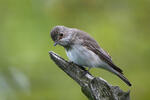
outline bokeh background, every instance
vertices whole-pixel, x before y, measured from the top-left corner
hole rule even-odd
[[[54,63],[49,57],[48,51],[54,51],[66,59],[67,59],[65,52],[63,48],[59,46],[53,47],[53,42],[50,37],[49,33],[52,28],[57,25],[65,25],[65,26],[78,28],[87,32],[94,38],[98,41],[98,42],[105,50],[109,52],[112,57],[113,61],[124,70],[125,76],[130,80],[133,85],[131,88],[129,87],[117,77],[108,72],[101,69],[92,69],[91,72],[94,76],[99,76],[103,78],[113,85],[117,85],[121,87],[125,91],[131,90],[131,100],[149,100],[150,96],[150,0],[0,0],[0,100],[88,100],[82,93],[79,86],[70,78],[54,64]]]

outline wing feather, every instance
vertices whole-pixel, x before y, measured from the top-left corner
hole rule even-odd
[[[123,71],[118,67],[114,64],[111,58],[111,56],[109,56],[109,54],[100,47],[96,41],[87,34],[84,32],[85,33],[82,32],[78,35],[80,35],[80,39],[82,39],[82,44],[80,44],[86,47],[90,50],[92,51],[99,56],[99,58],[109,65],[114,69],[122,74],[123,74]]]

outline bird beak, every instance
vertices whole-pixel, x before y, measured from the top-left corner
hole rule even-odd
[[[54,45],[55,47],[57,44],[57,42],[55,42]]]

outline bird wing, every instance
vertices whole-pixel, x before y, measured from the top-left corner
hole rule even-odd
[[[96,41],[87,34],[85,32],[84,35],[83,35],[82,34],[83,34],[84,33],[81,34],[80,35],[82,35],[80,38],[81,39],[82,37],[82,44],[80,44],[86,47],[86,48],[92,51],[99,56],[99,58],[109,65],[114,69],[122,74],[123,74],[123,71],[118,67],[114,64],[111,58],[111,56],[109,56],[109,54],[100,47]]]

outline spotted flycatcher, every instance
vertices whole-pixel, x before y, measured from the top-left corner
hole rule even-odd
[[[88,67],[88,72],[90,68],[94,67],[98,68],[102,68],[110,72],[111,72],[116,75],[124,81],[127,85],[131,86],[131,84],[128,79],[123,76],[123,71],[118,67],[114,64],[111,58],[108,53],[101,48],[96,41],[85,32],[78,29],[66,27],[64,26],[55,26],[50,33],[52,39],[55,43],[54,45],[56,46],[57,44],[62,46],[65,48],[67,56],[68,56],[69,60],[73,62],[78,65],[85,67]]]

